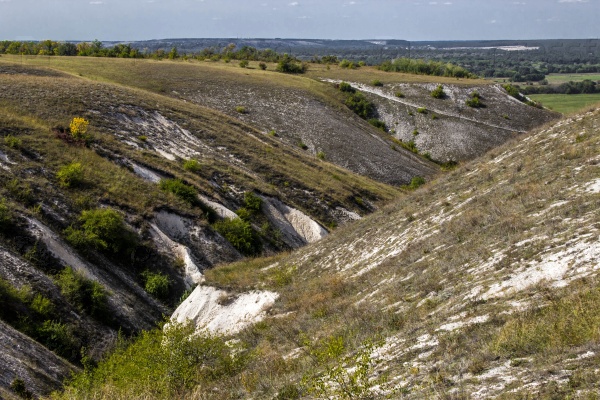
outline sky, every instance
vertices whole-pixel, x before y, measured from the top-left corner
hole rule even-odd
[[[79,40],[128,41],[173,38],[284,38],[359,39],[453,40],[582,38],[600,38],[600,0],[440,0],[436,1],[410,0],[0,0],[0,40]]]

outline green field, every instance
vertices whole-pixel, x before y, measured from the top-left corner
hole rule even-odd
[[[552,85],[557,85],[571,81],[578,82],[586,80],[600,81],[600,74],[596,73],[584,73],[580,74],[551,74],[546,76],[548,83]]]
[[[600,103],[600,93],[595,94],[579,94],[575,95],[561,94],[549,94],[529,95],[529,97],[538,102],[540,102],[547,108],[564,114],[568,114],[579,111],[595,103]]]

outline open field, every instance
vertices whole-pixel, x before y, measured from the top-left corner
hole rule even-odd
[[[576,82],[587,80],[600,81],[600,74],[596,73],[585,73],[581,74],[551,74],[546,77],[548,83],[556,85],[564,83],[571,81]]]
[[[543,94],[539,95],[529,95],[529,97],[538,102],[540,102],[546,107],[554,111],[564,114],[568,114],[579,111],[593,104],[600,102],[600,94],[579,94],[575,95],[559,94]]]

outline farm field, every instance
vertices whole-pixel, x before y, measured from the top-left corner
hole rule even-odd
[[[568,114],[579,111],[593,104],[600,102],[600,94],[579,94],[575,95],[559,94],[551,94],[529,95],[529,97],[538,102],[541,102],[546,107],[554,111],[564,114]]]
[[[600,81],[600,74],[596,73],[583,73],[579,74],[549,74],[546,78],[549,84],[553,85],[554,84],[558,85],[564,83],[571,81],[576,82],[587,80],[587,79],[595,81]]]

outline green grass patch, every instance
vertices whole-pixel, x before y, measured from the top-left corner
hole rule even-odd
[[[565,94],[549,94],[529,95],[530,98],[537,102],[543,103],[544,107],[563,114],[571,114],[582,110],[592,105],[600,102],[600,93],[594,94],[575,94],[571,95]]]
[[[571,82],[581,82],[585,80],[600,81],[600,74],[594,73],[584,73],[580,74],[550,74],[546,76],[546,79],[550,85],[558,85],[564,83]]]

